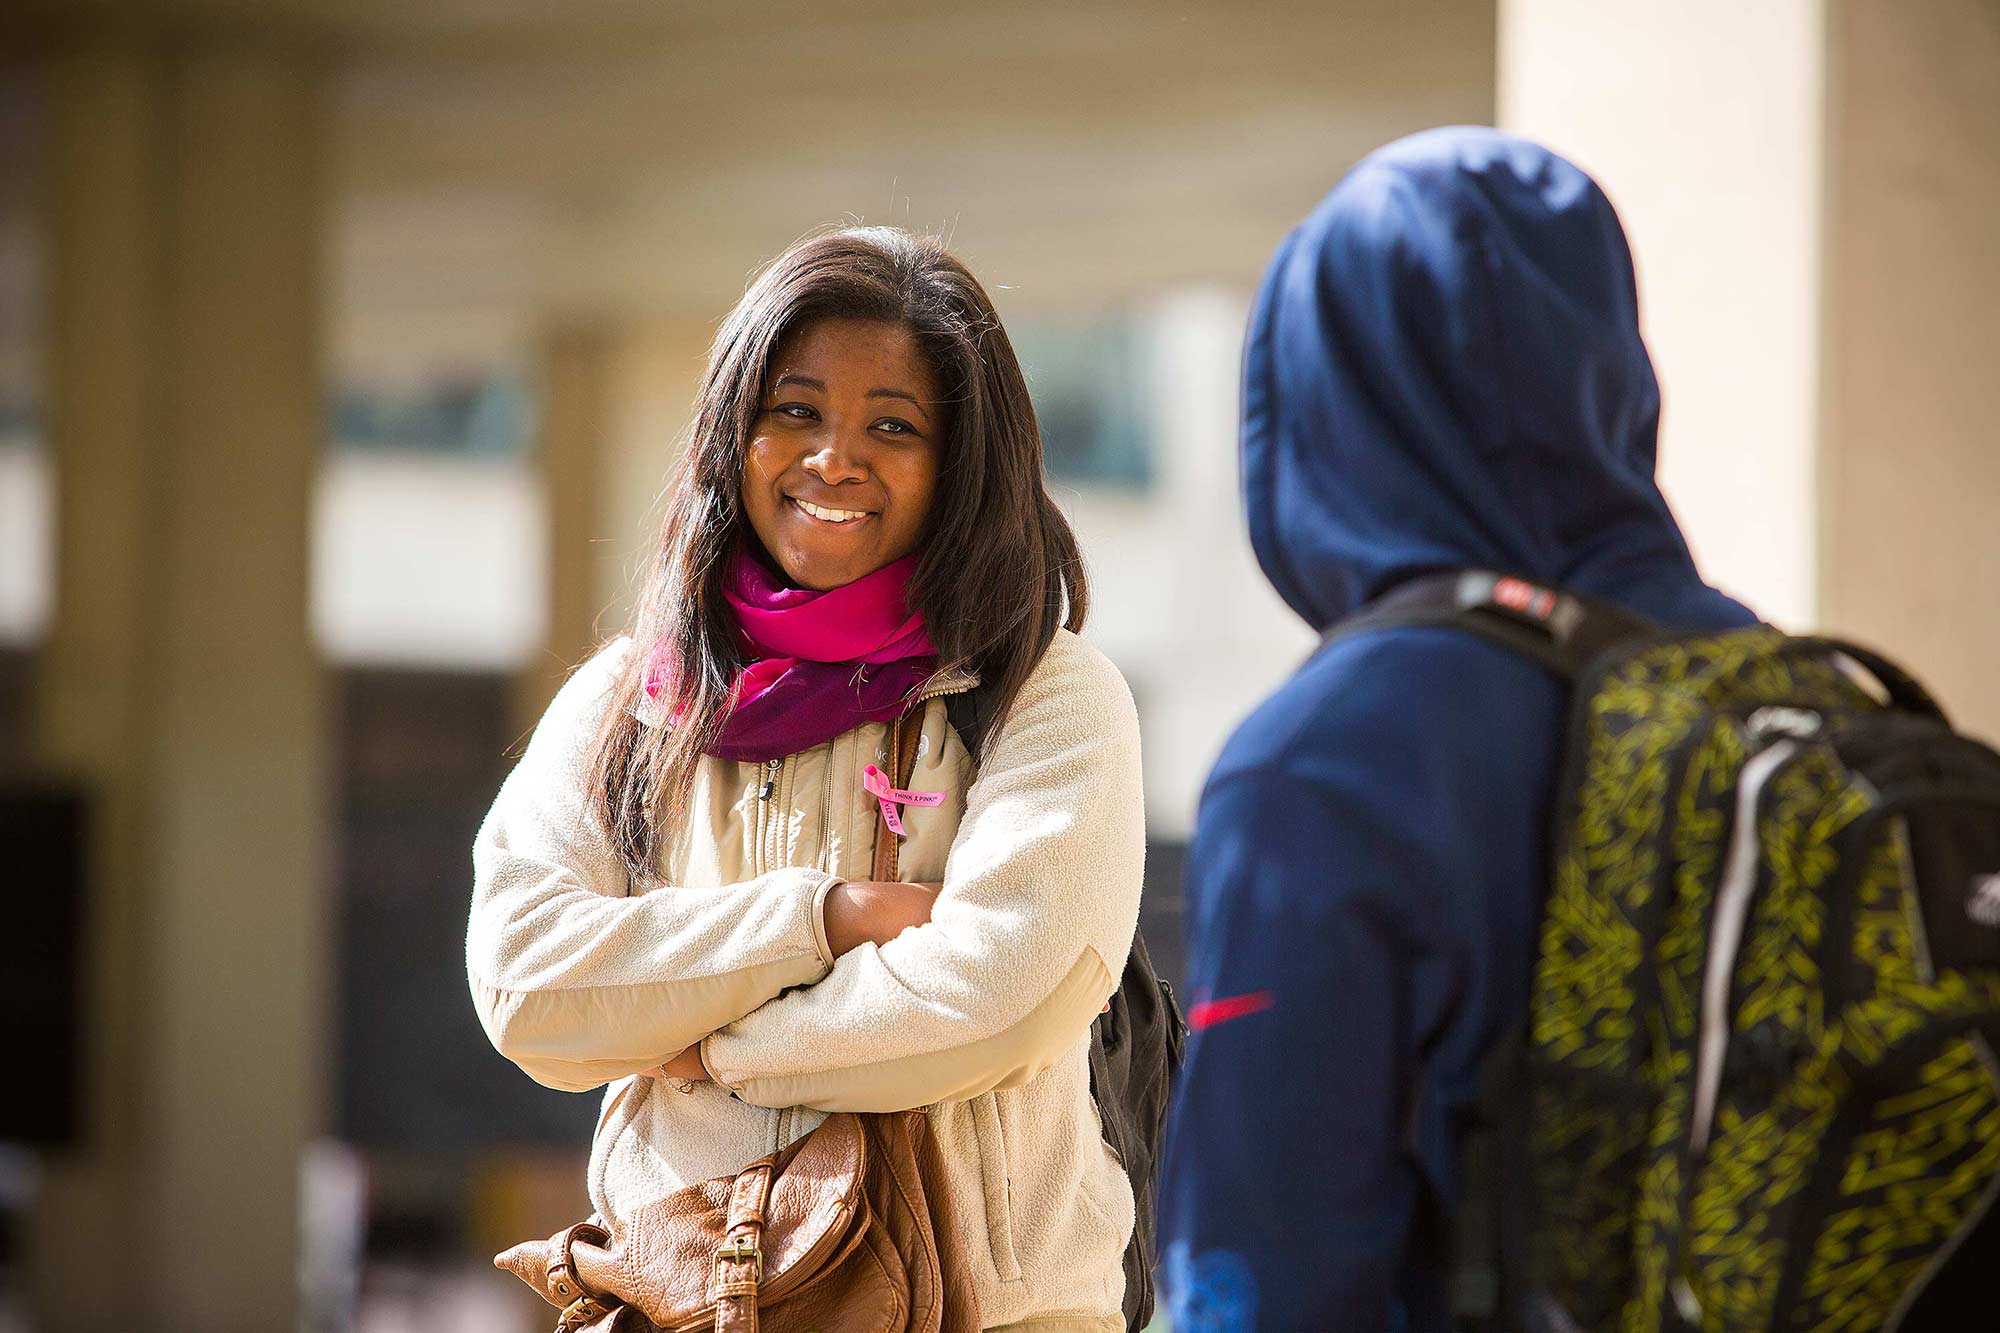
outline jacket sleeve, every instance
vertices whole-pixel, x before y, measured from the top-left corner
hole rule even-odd
[[[1060,631],[997,731],[968,799],[930,922],[884,945],[852,949],[814,986],[785,994],[709,1036],[701,1053],[713,1078],[745,1101],[768,1106],[803,1105],[831,1111],[889,1111],[963,1099],[1030,1081],[1078,1043],[1116,986],[1136,925],[1145,853],[1137,719],[1129,691],[1111,663],[1077,637]]]
[[[1395,830],[1362,827],[1353,805],[1327,802],[1294,776],[1260,772],[1211,788],[1204,798],[1188,867],[1190,1042],[1181,1072],[1160,1179],[1164,1301],[1176,1326],[1337,1333],[1439,1325],[1403,1322],[1400,1287],[1421,1195],[1421,1171],[1403,1147],[1413,1060],[1404,974],[1423,954],[1414,923],[1427,916],[1424,854]]]
[[[744,882],[710,888],[657,887],[635,896],[586,788],[590,744],[631,644],[620,639],[575,673],[554,700],[477,834],[466,956],[470,989],[484,1029],[497,1049],[546,1087],[579,1092],[651,1068],[787,988],[820,980],[831,964],[819,908],[835,877],[810,869],[784,868]]]

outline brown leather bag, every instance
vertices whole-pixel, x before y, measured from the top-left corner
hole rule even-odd
[[[724,1333],[976,1333],[981,1326],[946,1191],[926,1187],[940,1178],[928,1121],[921,1111],[881,1115],[836,1114],[791,1146],[735,1174],[692,1185],[638,1210],[616,1234],[593,1223],[579,1223],[545,1241],[526,1242],[496,1257],[495,1266],[514,1272],[562,1310],[556,1333],[645,1333],[712,1329]]]

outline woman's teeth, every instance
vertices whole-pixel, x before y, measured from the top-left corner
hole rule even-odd
[[[829,508],[815,505],[802,500],[794,499],[794,503],[808,514],[823,521],[834,523],[843,523],[869,516],[866,511],[855,511]]]

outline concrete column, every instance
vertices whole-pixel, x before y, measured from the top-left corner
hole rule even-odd
[[[1584,0],[1499,0],[1498,124],[1548,144],[1593,174],[1617,206],[1636,254],[1644,329],[1663,387],[1660,476],[1706,575],[1782,624],[1807,625],[1815,619],[1816,410],[1818,389],[1823,71],[1822,0],[1648,0],[1606,5]]]
[[[162,92],[157,64],[139,50],[66,51],[43,66],[47,111],[47,397],[50,448],[58,479],[55,605],[37,665],[31,718],[38,757],[49,771],[84,782],[92,796],[86,929],[84,1113],[79,1147],[49,1160],[28,1257],[48,1328],[141,1326],[137,1284],[107,1276],[105,1257],[138,1255],[145,1160],[146,998],[143,987],[148,879],[144,816],[148,775],[146,653],[150,633],[151,491],[158,459],[159,221],[163,188],[157,118]]]
[[[166,118],[172,130],[164,413],[173,457],[160,476],[158,557],[164,571],[152,614],[155,770],[153,988],[157,1082],[150,1123],[157,1191],[152,1242],[160,1323],[184,1328],[270,1330],[295,1324],[300,1149],[325,1127],[323,1078],[331,1047],[322,1012],[331,947],[324,687],[307,628],[309,490],[323,440],[318,359],[322,135],[319,85],[313,71],[288,57],[218,49],[175,61]]]
[[[618,326],[582,323],[559,326],[545,336],[542,347],[542,414],[537,463],[545,490],[549,528],[549,623],[545,646],[522,673],[515,692],[516,733],[526,735],[570,670],[603,639],[630,628],[642,581],[650,570],[658,540],[663,488],[680,448],[703,370],[712,326],[698,321],[665,320]]]
[[[321,137],[317,77],[291,56],[199,47],[166,55],[133,52],[65,57],[50,64],[56,134],[51,429],[60,490],[59,597],[38,707],[48,759],[85,777],[106,796],[93,921],[93,1137],[57,1173],[36,1231],[39,1302],[49,1329],[143,1326],[269,1331],[296,1323],[299,1150],[322,1127],[328,858],[321,679],[306,632],[307,496],[321,437],[317,354]]]
[[[710,319],[657,319],[623,328],[612,357],[610,383],[611,427],[599,480],[598,503],[607,554],[597,565],[599,599],[606,631],[630,626],[642,585],[658,550],[664,486],[681,449],[703,377],[715,324]]]
[[[613,340],[603,329],[585,324],[553,328],[543,339],[541,362],[542,407],[534,457],[544,491],[548,526],[548,622],[544,645],[526,665],[515,683],[515,732],[525,737],[569,673],[597,643],[602,580],[598,569],[613,556],[599,522],[599,484],[609,427],[609,386]]]
[[[1822,617],[1828,625],[1889,649],[1924,676],[1964,728],[2000,740],[2000,618],[1994,594],[2000,587],[2000,439],[2000,381],[1991,364],[2000,336],[2000,98],[1994,94],[1994,71],[2000,68],[2000,8],[1985,0],[1942,0],[1913,7],[1843,1],[1830,6],[1824,358],[1818,572]]]
[[[1893,7],[1856,0],[1776,0],[1746,7],[1716,0],[1595,5],[1583,0],[1500,0],[1500,123],[1546,141],[1595,173],[1619,206],[1636,248],[1646,330],[1663,382],[1662,477],[1708,574],[1783,625],[1824,625],[1884,648],[1930,681],[1965,727],[2000,736],[1999,619],[1989,612],[2000,564],[1991,515],[2000,510],[2000,454],[1992,443],[2000,383],[1985,365],[2000,342],[2000,257],[1991,222],[2000,205],[2000,104],[1989,88],[2000,57],[2000,11],[1984,0]]]

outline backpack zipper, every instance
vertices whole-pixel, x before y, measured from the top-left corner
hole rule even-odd
[[[1681,1188],[1683,1199],[1681,1223],[1672,1241],[1677,1252],[1669,1294],[1678,1315],[1688,1326],[1700,1326],[1703,1310],[1687,1274],[1691,1257],[1686,1230],[1686,1201],[1693,1191],[1697,1167],[1709,1144],[1722,1071],[1729,1049],[1731,983],[1747,917],[1760,877],[1760,833],[1757,816],[1761,795],[1775,774],[1801,747],[1798,739],[1775,740],[1750,756],[1739,771],[1729,847],[1716,893],[1703,974],[1700,1023],[1696,1040],[1695,1084]],[[1760,728],[1751,730],[1753,737],[1765,734]]]
[[[1715,898],[1704,971],[1700,1028],[1697,1041],[1696,1076],[1689,1137],[1690,1157],[1700,1155],[1707,1147],[1719,1092],[1720,1073],[1729,1048],[1729,1006],[1733,969],[1761,866],[1757,814],[1759,798],[1777,769],[1800,748],[1797,741],[1782,739],[1751,755],[1740,771],[1730,845]]]

